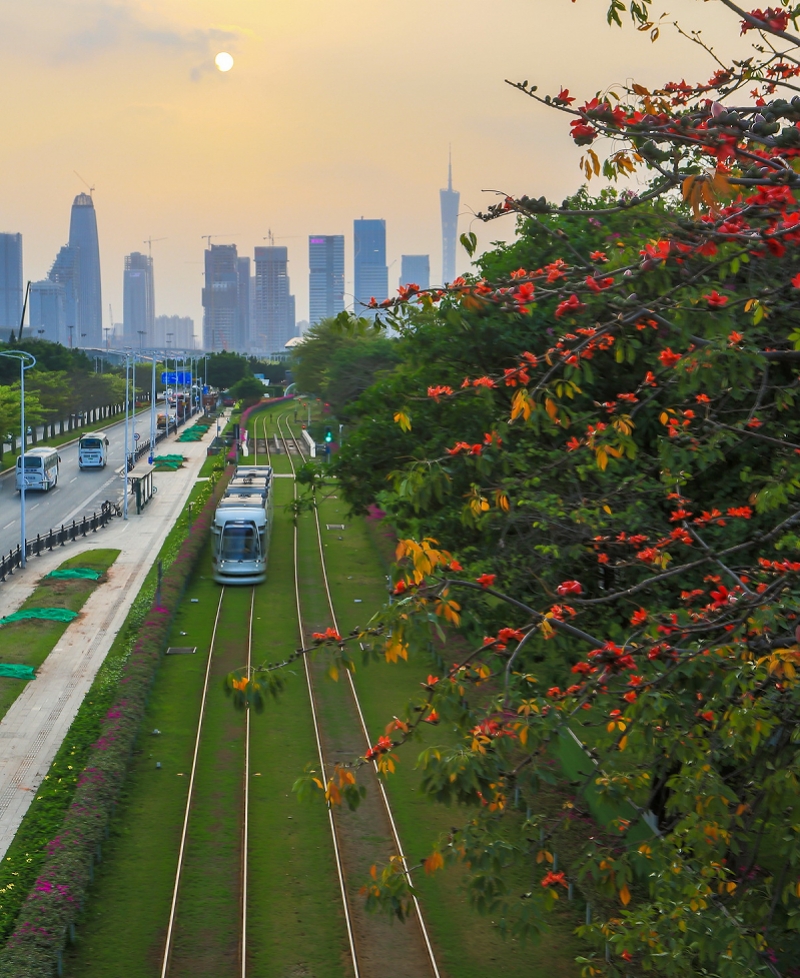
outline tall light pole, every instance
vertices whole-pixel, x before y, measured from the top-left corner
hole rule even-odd
[[[129,438],[129,424],[128,424],[130,400],[129,393],[129,356],[126,351],[125,360],[126,386],[125,407],[125,426],[124,449],[125,458],[124,461],[124,483],[123,506],[123,519],[128,520],[128,482]]]
[[[148,463],[153,465],[156,437],[156,352],[153,348],[152,357],[151,396],[151,413],[150,436],[150,449]]]
[[[34,367],[37,361],[32,354],[19,350],[0,352],[0,357],[6,357],[18,360],[20,364],[20,416],[21,438],[21,478],[20,482],[21,562],[22,567],[26,567],[26,539],[25,504],[26,500],[25,479],[25,465],[26,435],[25,410],[24,375],[25,370]]]

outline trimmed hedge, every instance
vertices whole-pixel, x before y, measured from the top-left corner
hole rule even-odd
[[[137,641],[122,670],[116,699],[103,718],[98,739],[94,742],[86,764],[77,781],[74,795],[57,835],[46,844],[47,857],[20,912],[15,928],[0,955],[0,975],[10,978],[51,978],[59,965],[67,934],[77,919],[93,877],[93,864],[100,854],[101,843],[125,779],[156,672],[166,646],[171,621],[207,539],[216,506],[228,480],[221,478],[193,525],[163,579],[159,604],[154,600],[138,634]]]

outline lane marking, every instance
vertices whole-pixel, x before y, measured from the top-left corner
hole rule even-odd
[[[12,520],[12,521],[5,525],[2,529],[4,530],[12,526],[16,521],[17,520]]]

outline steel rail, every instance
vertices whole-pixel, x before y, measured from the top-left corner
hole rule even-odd
[[[404,874],[409,885],[419,927],[434,978],[441,978],[430,938],[420,904],[413,888],[413,882],[389,800],[383,781],[380,776],[377,761],[371,760],[396,847],[402,863]],[[332,622],[336,632],[340,632],[329,584],[318,509],[315,504],[314,511],[318,547],[325,591]],[[367,747],[372,747],[371,740],[351,671],[345,670]]]
[[[241,913],[242,917],[240,953],[241,963],[241,978],[246,978],[247,916],[249,823],[250,742],[250,721],[251,713],[248,703],[245,707],[245,741],[244,764],[242,851],[241,862]],[[247,651],[246,678],[250,682],[252,667],[252,648],[255,594],[255,587],[252,587],[251,593]]]
[[[190,814],[204,717],[212,658],[225,591],[224,585],[220,595],[210,642],[206,666],[191,769],[185,809],[180,841],[178,858],[161,969],[161,978],[166,978],[170,962],[178,897],[183,867]]]
[[[361,976],[355,942],[355,936],[347,894],[344,870],[332,807],[329,803],[327,810],[342,901],[354,974],[356,978]],[[314,695],[312,678],[307,656],[303,656],[304,666],[315,737],[323,784],[327,784],[327,777],[322,747],[318,717]],[[306,638],[304,632],[299,584],[299,549],[297,520],[293,528],[293,554],[295,598],[298,627],[301,646],[305,644]],[[279,438],[283,443],[293,477],[296,473],[289,449],[281,427],[281,418],[277,417],[276,422]],[[293,478],[293,499],[297,499],[297,485]]]

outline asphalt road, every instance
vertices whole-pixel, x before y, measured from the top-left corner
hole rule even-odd
[[[103,428],[109,438],[108,461],[106,468],[79,470],[77,442],[60,447],[61,462],[57,487],[47,492],[26,490],[26,535],[29,540],[81,517],[100,510],[102,502],[108,499],[117,502],[122,499],[123,483],[120,472],[124,462],[124,422],[118,422]],[[20,495],[15,488],[15,473],[11,472],[0,478],[0,554],[6,554],[20,543]],[[150,436],[150,413],[146,412],[137,417],[136,429],[144,440]],[[137,462],[137,468],[146,465],[146,457]]]

